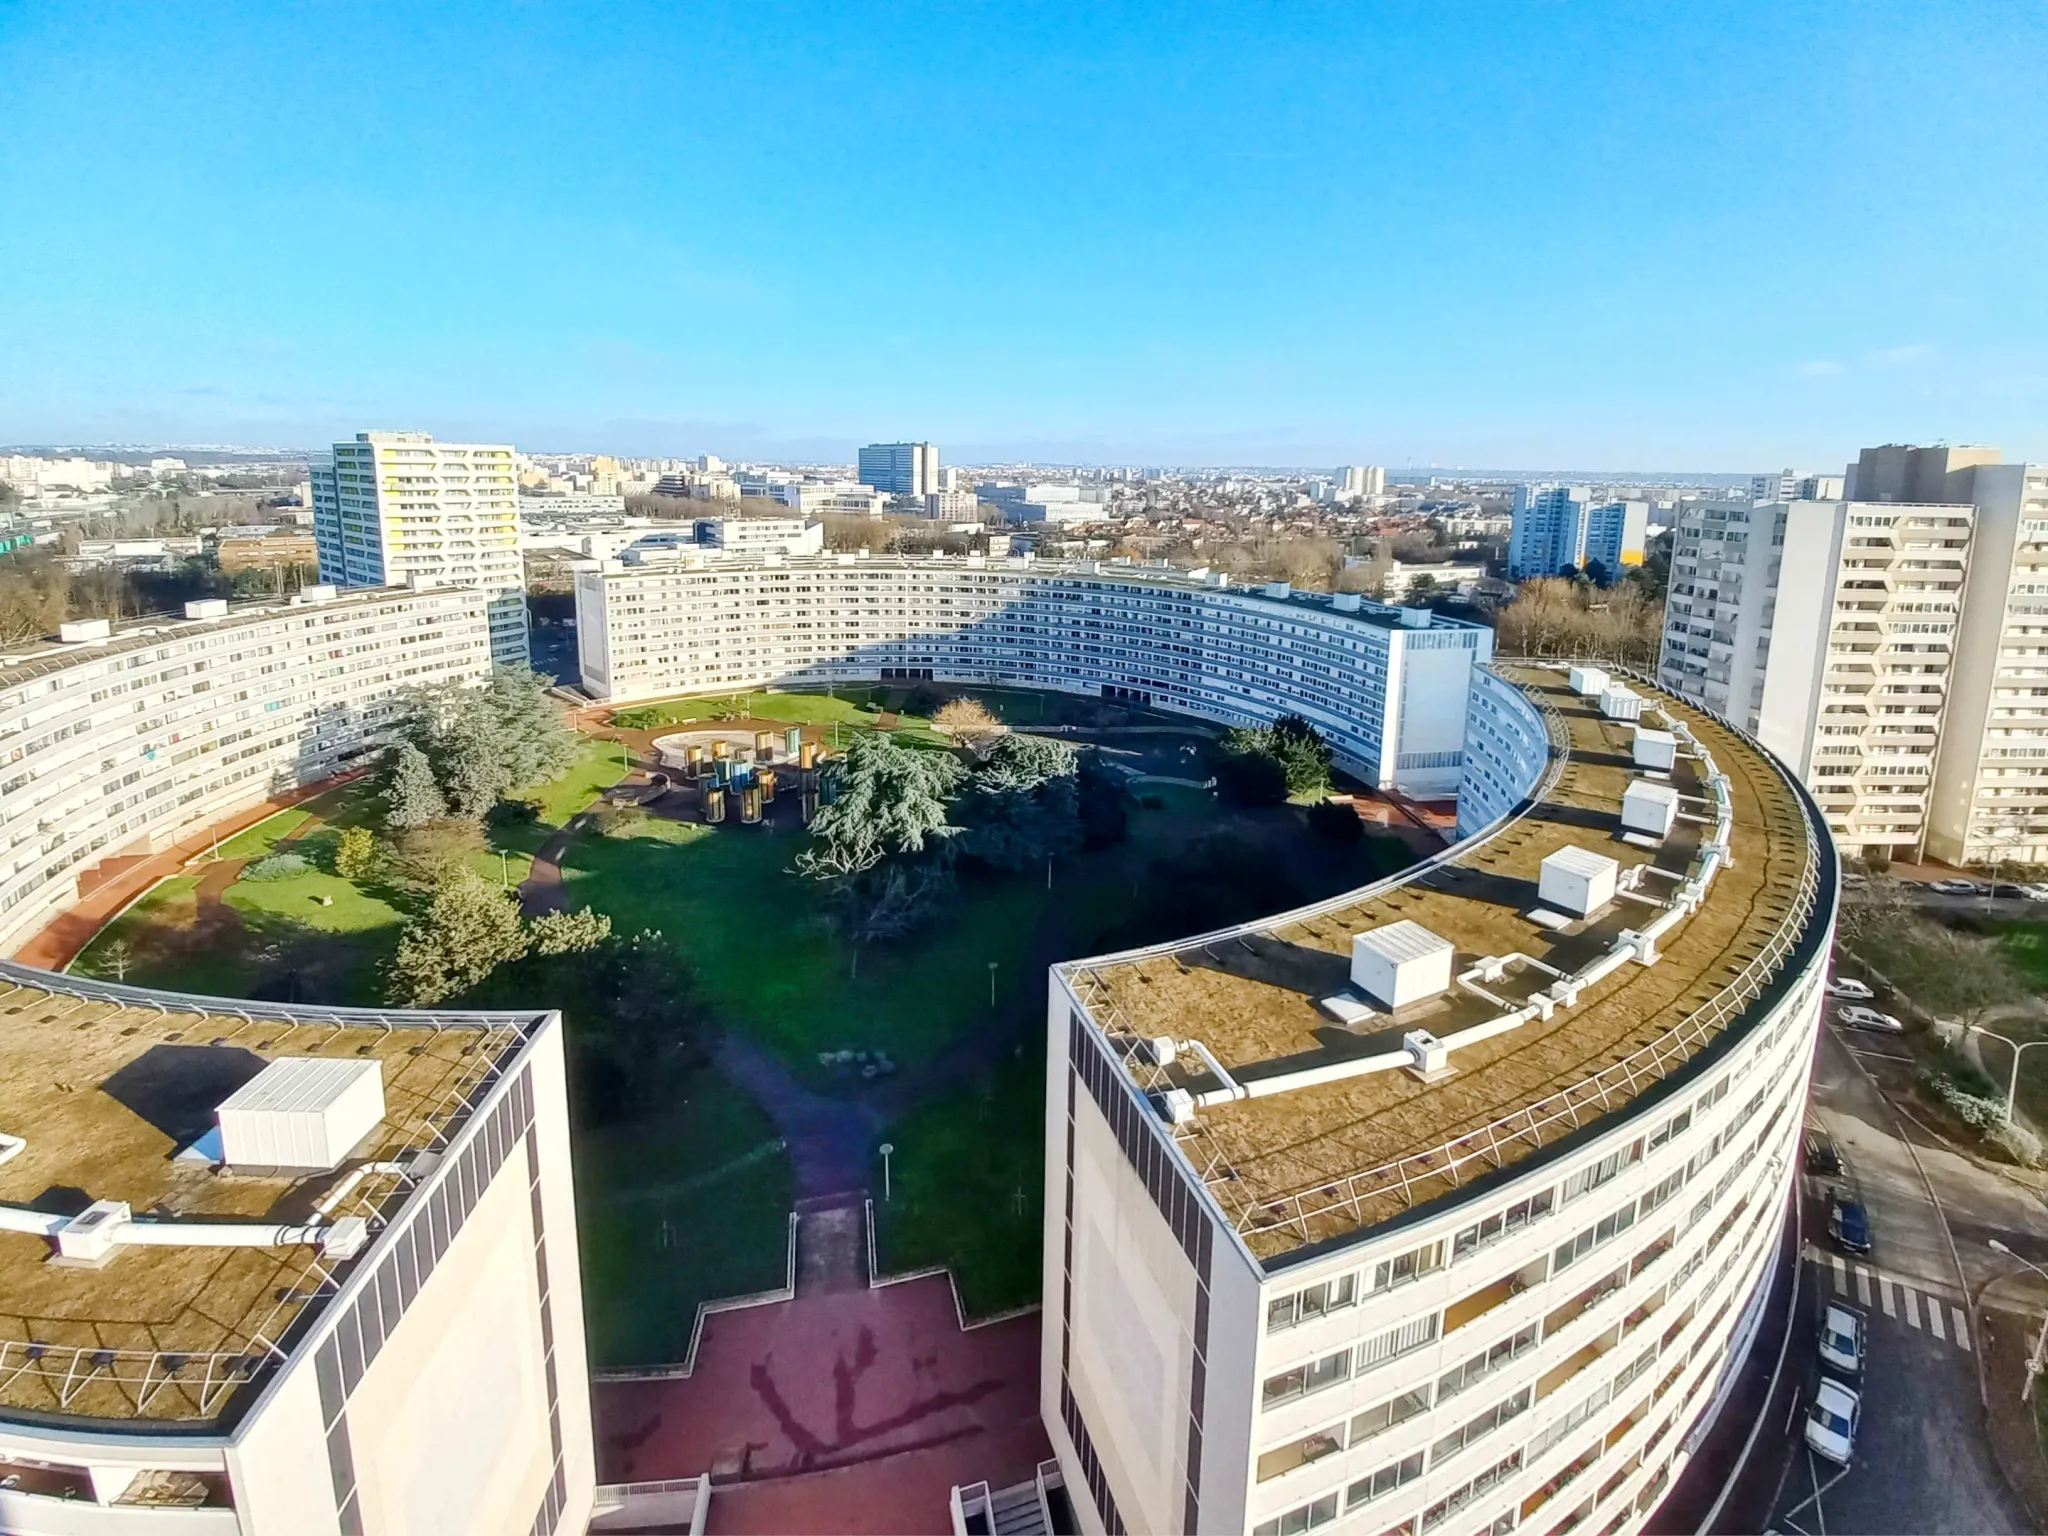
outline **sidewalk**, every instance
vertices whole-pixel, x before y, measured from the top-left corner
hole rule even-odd
[[[141,856],[117,852],[78,874],[79,898],[16,948],[12,958],[21,964],[62,972],[105,924],[158,881],[180,872],[186,865],[210,852],[214,845],[278,813],[354,779],[360,774],[344,774],[268,799],[244,811],[190,833],[173,846],[153,854]]]

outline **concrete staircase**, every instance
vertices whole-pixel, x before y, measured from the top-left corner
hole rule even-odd
[[[1032,1482],[1023,1482],[993,1493],[990,1502],[993,1513],[994,1536],[1051,1536],[1036,1484]]]

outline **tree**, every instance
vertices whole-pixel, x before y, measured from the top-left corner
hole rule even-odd
[[[1077,775],[1078,815],[1084,846],[1092,850],[1099,850],[1125,841],[1129,834],[1128,793],[1121,779],[1106,769],[1097,753],[1090,752],[1082,757]]]
[[[938,709],[932,718],[933,726],[941,732],[971,747],[977,747],[1009,730],[981,701],[967,697],[962,697],[948,701]]]
[[[474,867],[475,857],[484,850],[482,827],[475,823],[443,819],[398,832],[388,843],[390,871],[400,882],[429,891],[457,872]]]
[[[1081,842],[1076,750],[1068,743],[1051,738],[1011,734],[999,739],[991,749],[987,764],[971,777],[960,801],[960,820],[967,830],[961,842],[964,849],[995,868],[1014,870],[1032,867],[1053,856],[1073,851]]]
[[[393,1003],[420,1008],[437,1004],[484,981],[499,964],[525,954],[529,942],[514,901],[465,868],[441,882],[427,911],[409,924],[401,936],[386,979]]]
[[[340,878],[351,881],[359,881],[370,873],[375,864],[376,848],[374,836],[368,827],[348,827],[341,832],[334,854],[334,871]]]
[[[588,908],[571,911],[554,911],[538,915],[527,924],[530,953],[544,957],[550,957],[589,949],[607,939],[612,931],[612,918]]]
[[[893,855],[922,853],[928,845],[951,838],[960,830],[948,821],[949,802],[967,771],[951,754],[905,747],[882,735],[859,738],[848,751],[833,802],[821,807],[811,823],[812,843],[795,861],[798,872],[810,878],[828,879],[861,873]]]
[[[449,814],[479,821],[508,790],[558,777],[575,761],[581,745],[548,694],[549,681],[526,667],[499,667],[483,689],[452,682],[413,689],[407,695],[407,714],[399,729],[400,738],[424,755]]]
[[[116,938],[103,945],[97,958],[98,968],[110,974],[118,981],[124,981],[135,959],[133,946],[126,939]]]
[[[1278,805],[1288,799],[1287,770],[1277,757],[1265,751],[1226,751],[1218,761],[1216,774],[1219,786],[1225,798],[1244,806]]]
[[[950,904],[958,889],[951,861],[942,857],[893,859],[836,882],[830,898],[833,923],[857,953],[859,946],[901,938],[924,926]]]
[[[383,793],[386,827],[401,831],[417,828],[448,816],[448,807],[425,752],[411,740],[403,740],[398,744]]]
[[[1271,757],[1280,764],[1287,794],[1310,794],[1328,787],[1334,753],[1309,721],[1298,715],[1281,715],[1270,724],[1233,728],[1225,733],[1224,747],[1233,754]]]
[[[1311,804],[1308,809],[1307,817],[1310,828],[1323,838],[1341,844],[1357,843],[1364,838],[1364,824],[1353,805],[1330,799],[1324,799]]]

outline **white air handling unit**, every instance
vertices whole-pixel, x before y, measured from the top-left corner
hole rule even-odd
[[[301,1170],[332,1170],[383,1121],[385,1107],[380,1061],[290,1057],[278,1059],[222,1102],[216,1112],[223,1162],[232,1170],[235,1166]]]
[[[1440,995],[1451,986],[1455,950],[1453,944],[1411,920],[1401,920],[1352,937],[1351,983],[1379,1006],[1391,1011]]]
[[[1623,796],[1621,812],[1621,826],[1628,831],[1642,833],[1660,840],[1670,835],[1678,810],[1678,792],[1671,784],[1646,779],[1638,779],[1631,782]]]
[[[1539,898],[1543,904],[1578,917],[1588,916],[1615,899],[1620,865],[1616,860],[1575,845],[1567,845],[1546,856],[1540,865]]]
[[[1634,765],[1640,770],[1670,773],[1675,769],[1677,750],[1677,736],[1672,732],[1653,729],[1637,725],[1632,738],[1632,756]]]

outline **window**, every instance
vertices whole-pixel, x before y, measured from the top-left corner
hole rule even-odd
[[[1441,1376],[1437,1388],[1439,1401],[1454,1395],[1516,1360],[1535,1346],[1539,1331],[1537,1324],[1531,1323],[1466,1360]]]
[[[1384,1496],[1420,1476],[1423,1462],[1423,1453],[1418,1451],[1351,1483],[1346,1494],[1346,1509],[1354,1509]]]
[[[1453,1262],[1459,1260],[1500,1239],[1514,1234],[1530,1223],[1547,1215],[1554,1209],[1555,1191],[1547,1189],[1491,1215],[1457,1233],[1453,1242]]]
[[[1368,1339],[1358,1347],[1358,1370],[1361,1374],[1379,1365],[1432,1342],[1439,1336],[1440,1315],[1433,1313]]]
[[[1562,1198],[1567,1202],[1606,1183],[1625,1169],[1640,1160],[1643,1152],[1643,1142],[1639,1140],[1626,1147],[1609,1154],[1596,1163],[1581,1169],[1566,1180]]]
[[[1350,1426],[1350,1443],[1354,1446],[1427,1411],[1431,1405],[1427,1386],[1391,1397],[1353,1416]]]
[[[1279,1373],[1267,1379],[1263,1387],[1262,1407],[1268,1409],[1334,1385],[1348,1378],[1351,1365],[1351,1352],[1347,1348]]]
[[[1262,1453],[1257,1460],[1257,1480],[1262,1483],[1341,1451],[1344,1447],[1344,1423],[1338,1423]]]
[[[1686,1175],[1683,1168],[1674,1171],[1645,1194],[1641,1199],[1639,1206],[1640,1215],[1647,1216],[1679,1191],[1683,1187]]]
[[[1347,1275],[1271,1301],[1268,1308],[1267,1332],[1274,1332],[1315,1320],[1329,1313],[1352,1306],[1356,1299],[1356,1275]]]
[[[1443,1264],[1444,1244],[1440,1240],[1380,1262],[1375,1266],[1371,1289],[1377,1291],[1408,1282],[1441,1268]]]
[[[1671,1119],[1649,1137],[1646,1151],[1653,1152],[1688,1129],[1692,1119],[1692,1110],[1688,1108]]]
[[[1636,1207],[1632,1202],[1616,1210],[1556,1249],[1553,1270],[1560,1271],[1633,1225],[1636,1217]]]
[[[1486,1410],[1439,1439],[1431,1449],[1431,1464],[1435,1465],[1517,1416],[1530,1406],[1533,1388],[1525,1387]]]
[[[1421,1520],[1422,1531],[1429,1531],[1520,1469],[1523,1463],[1523,1452],[1518,1449],[1502,1460],[1453,1490],[1424,1510]],[[1492,1531],[1504,1531],[1513,1529],[1513,1511],[1493,1523]]]
[[[1294,1536],[1328,1523],[1336,1518],[1338,1507],[1338,1494],[1334,1490],[1318,1499],[1255,1527],[1254,1536]]]

